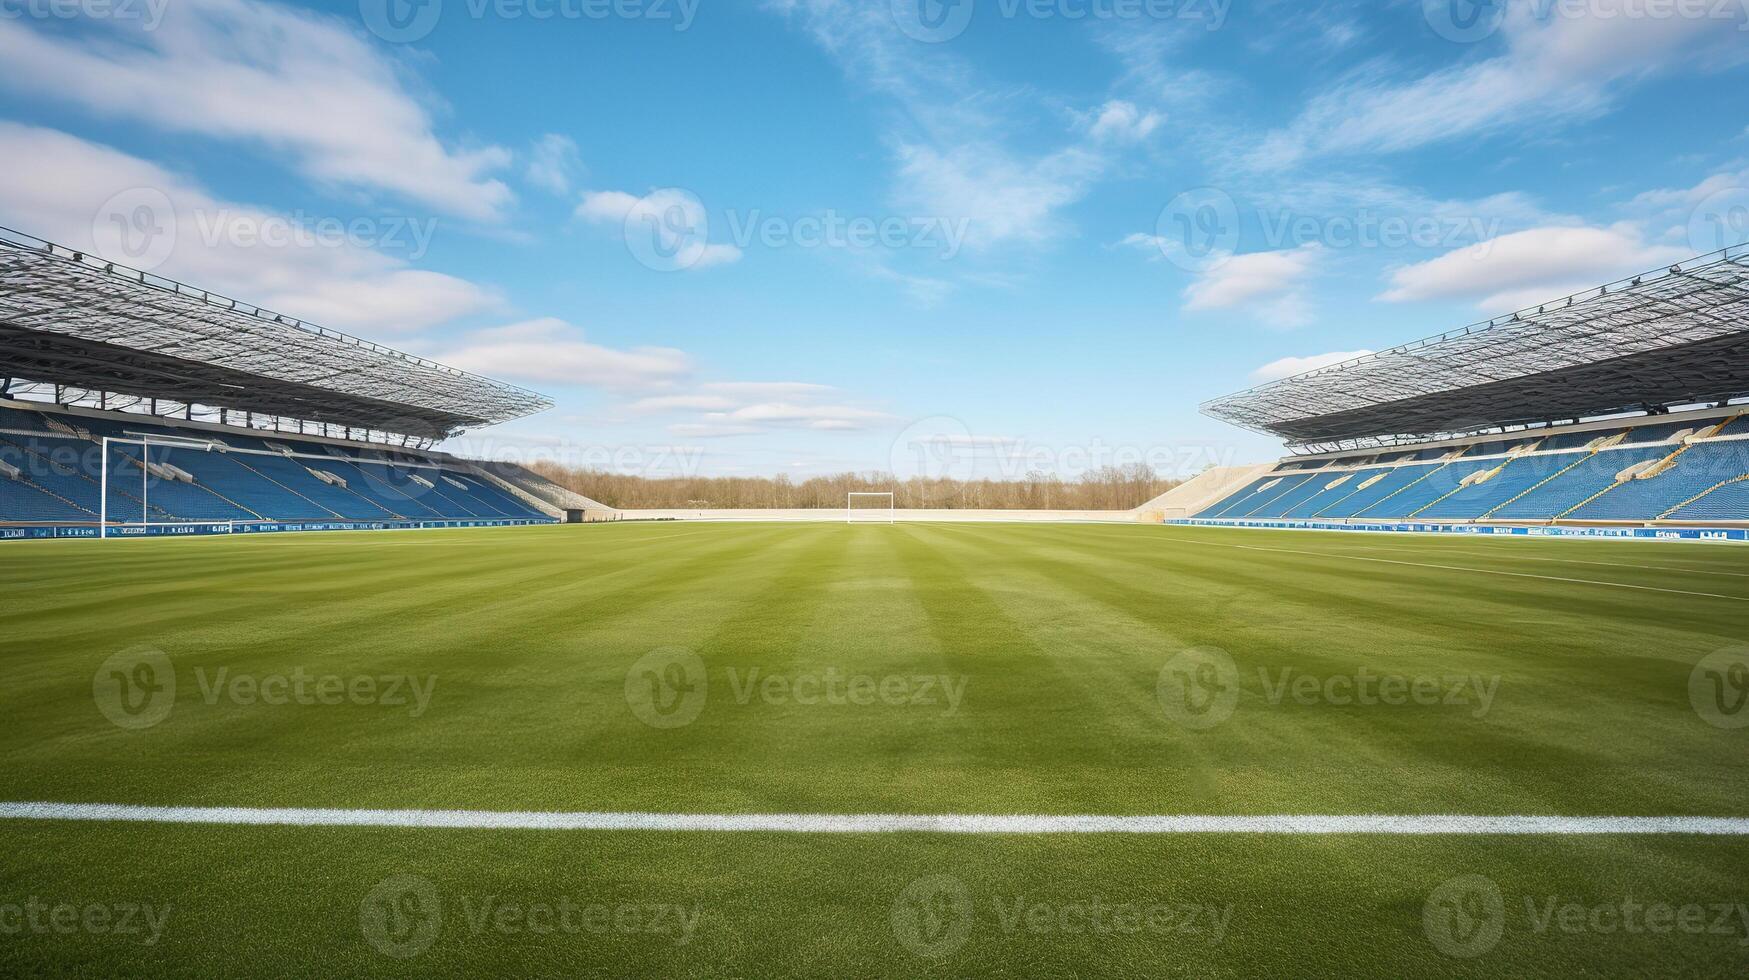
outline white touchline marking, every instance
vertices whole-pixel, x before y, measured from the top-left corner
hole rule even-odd
[[[1743,572],[1675,566],[1600,561],[1570,558],[1521,555],[1503,550],[1497,553],[1454,549],[1448,549],[1448,553],[1489,558],[1501,558],[1510,560],[1533,561],[1632,568],[1642,570],[1675,571],[1707,575],[1749,578],[1749,572]],[[1387,553],[1402,554],[1400,549],[1383,548]]]
[[[184,824],[451,829],[817,833],[1094,834],[1505,835],[1676,834],[1718,836],[1749,835],[1749,817],[1605,816],[1579,817],[1506,815],[1074,815],[744,814],[676,814],[629,812],[561,812],[203,807],[34,802],[0,802],[0,819]]]
[[[1189,538],[1174,537],[1170,539],[1201,545],[1255,551],[1293,554],[1314,557],[1459,571],[1508,577],[1526,578],[1575,584],[1583,584],[1626,589],[1749,602],[1749,597],[1664,588],[1598,580],[1590,580],[1530,573],[1468,567],[1322,552],[1232,544],[1198,540]]]

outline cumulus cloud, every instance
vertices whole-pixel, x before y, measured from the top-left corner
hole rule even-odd
[[[1296,248],[1234,256],[1204,273],[1186,289],[1186,310],[1250,307],[1272,325],[1283,327],[1303,326],[1310,318],[1309,309],[1299,288],[1321,254],[1322,245],[1312,242]]]
[[[1300,357],[1284,357],[1261,366],[1250,373],[1254,381],[1265,382],[1285,378],[1374,353],[1370,348],[1350,351],[1336,351]]]
[[[332,327],[370,332],[416,331],[501,305],[495,293],[457,277],[409,268],[406,261],[356,243],[308,241],[270,235],[295,229],[292,219],[254,206],[221,201],[196,183],[148,161],[54,130],[0,121],[0,157],[8,161],[7,179],[0,182],[0,210],[23,230],[125,265],[151,264],[155,272]],[[143,221],[154,236],[140,255],[118,250],[117,223]],[[418,234],[419,228],[397,222],[373,223],[381,238]]]
[[[709,382],[690,386],[685,391],[647,396],[631,403],[627,409],[635,414],[665,414],[683,416],[685,420],[672,422],[667,428],[674,434],[705,438],[749,434],[787,428],[828,432],[859,431],[892,419],[887,413],[827,399],[838,393],[831,386],[802,382]]]
[[[643,260],[665,270],[697,270],[739,261],[744,253],[734,244],[709,243],[709,219],[704,207],[696,196],[677,188],[664,188],[640,197],[621,191],[591,191],[584,194],[574,213],[578,218],[595,223],[614,225],[624,237],[628,248]]]
[[[306,176],[321,183],[392,192],[443,213],[481,220],[499,220],[513,200],[509,189],[491,173],[509,164],[509,152],[493,145],[461,149],[437,138],[431,113],[402,83],[403,71],[338,19],[255,0],[185,0],[168,6],[154,31],[119,18],[89,22],[86,34],[52,33],[28,18],[0,18],[0,83],[34,98],[72,103],[100,117],[217,139],[243,141],[279,153]]]
[[[1113,100],[1108,102],[1095,114],[1089,127],[1089,133],[1095,140],[1111,140],[1121,142],[1137,142],[1145,139],[1154,132],[1163,121],[1163,117],[1157,112],[1140,110],[1134,103],[1121,100]]]
[[[1378,297],[1386,302],[1465,299],[1486,310],[1502,313],[1547,302],[1626,276],[1654,269],[1690,257],[1687,247],[1647,243],[1638,228],[1626,223],[1604,228],[1578,226],[1534,228],[1505,235],[1395,270],[1391,277],[1392,287]]]
[[[621,390],[646,389],[672,383],[690,370],[690,358],[678,349],[658,347],[616,349],[588,342],[582,330],[557,318],[541,318],[470,333],[465,343],[442,354],[443,360],[457,367],[481,373],[568,385],[582,385]]]

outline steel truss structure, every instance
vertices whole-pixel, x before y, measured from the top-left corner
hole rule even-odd
[[[1727,402],[1749,394],[1749,245],[1737,246],[1464,328],[1311,371],[1204,403],[1204,414],[1285,439],[1295,451],[1323,452],[1444,439],[1525,426],[1639,412],[1658,414],[1672,406]]]
[[[267,422],[267,427],[308,432],[307,423],[387,441],[427,444],[471,428],[521,418],[553,406],[547,397],[112,262],[0,227],[0,395],[51,392],[56,402],[104,407],[169,406],[192,417],[197,406]]]

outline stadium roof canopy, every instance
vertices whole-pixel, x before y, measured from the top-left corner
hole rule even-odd
[[[0,227],[0,378],[172,401],[436,440],[468,428],[512,420],[552,407],[546,397],[156,276],[121,266]]]
[[[1725,401],[1749,394],[1749,246],[1738,246],[1475,325],[1311,371],[1205,403],[1201,408],[1210,416],[1283,438],[1296,448],[1341,449],[1450,437],[1511,427]]]

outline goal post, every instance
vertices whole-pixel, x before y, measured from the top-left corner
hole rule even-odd
[[[194,523],[224,523],[234,526],[234,522],[226,519],[203,522],[197,520],[179,521],[152,521],[150,510],[150,495],[153,478],[150,468],[152,447],[195,449],[209,452],[216,448],[217,443],[201,439],[138,433],[122,436],[102,436],[101,441],[99,523],[99,538],[107,538],[111,527],[145,527]],[[133,491],[131,474],[124,472],[120,465],[111,465],[111,446],[139,446],[141,456],[136,460],[119,453],[139,470],[139,521],[118,518],[110,508],[111,485],[131,496]],[[131,516],[134,507],[129,503],[127,516]]]
[[[869,522],[896,523],[896,506],[894,492],[849,492],[847,496],[847,523]]]

